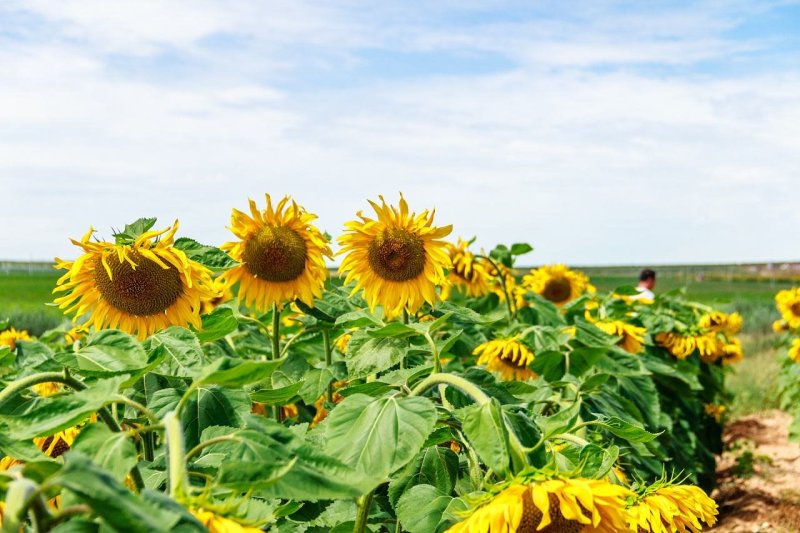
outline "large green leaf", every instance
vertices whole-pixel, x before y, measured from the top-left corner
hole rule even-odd
[[[508,430],[503,417],[500,405],[495,398],[484,404],[473,404],[462,409],[455,414],[462,420],[463,430],[467,438],[484,463],[496,473],[501,476],[509,472],[509,463],[510,459]]]
[[[202,327],[197,333],[198,339],[202,342],[211,342],[223,338],[227,335],[237,330],[239,323],[235,313],[233,309],[226,305],[218,307],[208,314],[202,317]]]
[[[408,350],[408,341],[403,338],[388,337],[374,338],[364,331],[357,331],[351,338],[348,344],[347,367],[351,379],[358,379],[387,370],[400,362]]]
[[[74,365],[69,365],[86,375],[93,375],[108,376],[127,373],[131,374],[146,367],[148,363],[148,357],[143,347],[135,338],[124,332],[117,330],[102,330],[91,336],[86,345],[80,348],[74,355]]]
[[[421,451],[414,460],[401,470],[391,482],[389,488],[389,496],[392,503],[396,504],[401,495],[413,486],[423,484],[432,485],[444,494],[448,494],[454,489],[459,470],[459,457],[448,448],[439,446],[429,446]]]
[[[192,239],[184,237],[176,240],[174,246],[184,252],[188,258],[201,264],[212,270],[217,271],[226,270],[239,264],[220,249],[212,246],[203,245]]]
[[[106,425],[95,423],[83,428],[71,448],[86,455],[98,466],[110,473],[118,481],[123,482],[130,471],[138,461],[137,451],[129,435],[125,432],[114,433]]]
[[[453,499],[433,486],[422,484],[411,488],[401,497],[396,508],[397,516],[404,530],[410,533],[429,533],[435,531],[445,510]]]
[[[0,422],[7,424],[14,438],[25,439],[42,436],[48,436],[82,422],[102,407],[117,392],[124,378],[117,377],[96,382],[86,389],[78,392],[52,397],[44,397],[33,400],[24,412],[11,415],[0,415]]]
[[[326,452],[361,473],[378,481],[383,481],[394,471],[408,463],[419,451],[434,427],[437,416],[435,407],[429,399],[418,397],[391,397],[377,398],[359,394],[348,397],[331,412],[326,422],[325,433],[326,440],[325,447]]]
[[[191,378],[196,377],[205,363],[205,356],[196,335],[187,329],[180,327],[170,327],[151,336],[146,342],[146,346],[150,354],[151,361],[161,361],[155,372],[166,376],[185,377]]]
[[[233,388],[255,383],[265,380],[282,365],[283,361],[258,361],[243,359],[236,359],[228,357],[221,357],[203,369],[198,382],[205,384],[211,384]]]

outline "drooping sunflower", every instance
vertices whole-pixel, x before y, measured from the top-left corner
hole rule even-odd
[[[524,276],[522,282],[524,286],[548,300],[560,306],[580,296],[586,292],[595,293],[595,288],[590,282],[588,277],[583,273],[569,269],[565,264],[543,266],[532,270]]]
[[[780,291],[775,295],[776,306],[782,317],[790,329],[795,329],[800,328],[800,288],[796,287],[794,288]]]
[[[490,293],[489,283],[491,279],[484,263],[468,250],[468,242],[459,239],[456,245],[448,243],[447,247],[453,267],[449,272],[447,279],[450,283],[443,286],[441,296],[443,300],[448,300],[454,287],[462,290],[468,296],[477,298]]]
[[[207,528],[210,533],[261,533],[264,531],[260,528],[249,526],[232,519],[202,508],[190,509],[190,512]]]
[[[633,325],[617,320],[612,321],[600,321],[593,324],[610,335],[621,337],[617,344],[626,351],[632,354],[638,354],[642,352],[646,328]]]
[[[716,522],[716,517],[718,513],[717,504],[699,487],[688,485],[671,485],[667,484],[651,491],[647,491],[627,509],[629,518],[628,525],[633,531],[659,533],[686,532],[697,533],[705,529],[702,523],[711,528]]]
[[[773,332],[777,333],[781,333],[786,332],[790,330],[790,328],[787,322],[781,319],[772,322],[772,328]]]
[[[88,322],[97,330],[105,328],[117,328],[138,336],[140,340],[157,331],[172,325],[200,327],[200,303],[212,295],[210,272],[207,268],[189,259],[184,252],[174,247],[173,240],[179,225],[177,221],[172,227],[157,231],[147,231],[128,243],[89,242],[95,230],[91,229],[78,241],[71,241],[86,252],[73,262],[56,259],[56,269],[66,269],[67,273],[60,278],[54,291],[67,293],[54,300],[66,315],[74,313],[73,321],[86,312],[92,314]]]
[[[740,362],[744,359],[744,355],[741,342],[738,338],[732,338],[728,343],[724,344],[722,356],[720,356],[722,364],[732,364]]]
[[[728,314],[718,311],[713,311],[703,315],[698,322],[698,327],[715,332],[722,332],[731,335],[735,335],[741,330],[742,324],[742,318],[740,314],[735,312]]]
[[[376,220],[357,213],[361,220],[347,222],[345,233],[338,238],[342,248],[339,254],[345,254],[339,269],[341,273],[346,273],[345,284],[356,281],[353,295],[363,289],[365,299],[372,311],[378,305],[382,305],[387,318],[397,317],[404,310],[413,314],[426,302],[432,305],[436,302],[436,287],[447,283],[444,271],[452,266],[446,242],[441,240],[451,232],[452,226],[434,227],[434,211],[425,210],[419,214],[409,211],[408,205],[401,194],[399,208],[385,204],[384,197],[380,197],[381,204],[369,201],[377,216]]]
[[[697,350],[701,358],[706,362],[714,362],[720,357],[724,355],[725,345],[716,335],[707,333],[688,334],[684,335],[676,332],[663,332],[656,335],[656,342],[668,350],[672,355],[681,360],[685,359],[691,355]]]
[[[625,510],[626,498],[634,496],[630,490],[621,486],[612,484],[605,480],[569,479],[565,478],[515,483],[490,497],[464,520],[449,528],[447,533],[553,533],[590,531],[598,533],[612,533],[630,531]]]
[[[201,314],[209,314],[218,306],[233,299],[234,296],[229,284],[228,285],[221,276],[216,278],[212,282],[212,286],[213,294],[211,299],[203,300],[201,308]]]
[[[17,330],[14,328],[10,328],[0,333],[0,345],[8,346],[12,351],[15,350],[17,341],[24,341],[32,339],[26,330]]]
[[[59,457],[68,451],[74,442],[80,430],[79,426],[74,426],[58,432],[52,436],[40,437],[35,437],[33,440],[34,445],[51,458],[55,458]],[[24,463],[22,461],[10,456],[4,456],[0,461],[0,471],[7,470],[15,465]]]
[[[250,216],[234,208],[232,212],[230,229],[240,240],[223,244],[221,248],[241,264],[226,272],[223,277],[228,286],[239,281],[239,299],[244,301],[247,305],[263,311],[269,309],[274,303],[281,307],[287,302],[297,299],[312,307],[314,299],[320,297],[328,273],[324,258],[333,256],[325,236],[311,223],[317,218],[286,196],[273,206],[270,195],[266,194],[266,210],[259,210],[254,200],[249,200]]]
[[[790,348],[788,352],[789,357],[796,363],[800,363],[800,339],[794,339]]]
[[[726,410],[725,406],[710,403],[706,403],[704,406],[704,412],[708,415],[715,419],[716,422],[720,422]]]
[[[71,345],[78,341],[82,340],[88,334],[89,330],[88,326],[84,324],[80,324],[72,328],[65,333],[65,340],[68,345]]]
[[[527,367],[535,358],[533,352],[516,338],[502,338],[488,341],[479,345],[474,349],[473,354],[479,356],[476,364],[485,366],[487,370],[498,373],[505,380],[513,380],[522,381],[535,378],[536,374]]]

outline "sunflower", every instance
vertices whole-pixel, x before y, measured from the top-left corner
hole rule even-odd
[[[781,333],[786,332],[790,330],[790,328],[787,322],[781,319],[772,322],[772,328],[773,332],[777,333]]]
[[[620,339],[617,344],[626,351],[632,354],[638,354],[642,352],[643,348],[644,336],[646,332],[645,328],[632,325],[618,320],[612,321],[604,321],[596,322],[594,325],[610,335],[619,337]]]
[[[328,417],[329,412],[326,406],[327,399],[326,394],[318,398],[314,403],[316,411],[312,421],[308,427],[315,427]],[[334,406],[344,400],[344,397],[338,392],[333,392],[332,402]],[[343,381],[338,381],[333,384],[333,388],[340,388],[347,385],[347,382]]]
[[[800,287],[780,291],[775,295],[776,306],[782,317],[790,329],[795,329],[800,328]]]
[[[250,216],[236,209],[232,211],[230,230],[241,240],[224,244],[220,247],[241,264],[222,275],[227,285],[239,282],[239,299],[244,300],[247,305],[263,311],[275,304],[282,306],[287,302],[297,299],[312,307],[314,299],[321,296],[324,283],[328,273],[324,258],[333,256],[327,239],[312,223],[318,217],[309,213],[286,195],[274,208],[270,195],[266,194],[266,210],[259,210],[253,200],[249,200]]]
[[[189,510],[207,529],[211,533],[262,533],[263,529],[245,525],[237,521],[208,510],[202,508]]]
[[[638,499],[628,509],[629,520],[628,525],[633,531],[659,533],[686,532],[696,533],[703,530],[702,521],[709,527],[713,526],[716,522],[716,517],[718,513],[717,504],[699,487],[687,485],[663,485],[655,490],[648,491]]]
[[[580,296],[586,292],[595,293],[595,288],[590,283],[588,277],[580,272],[571,270],[562,264],[544,266],[532,270],[523,277],[523,285],[548,300],[560,306]]]
[[[14,328],[10,328],[0,333],[0,345],[8,346],[12,351],[15,350],[17,341],[24,341],[32,339],[31,338],[26,330],[17,330]]]
[[[33,438],[33,443],[44,453],[52,458],[56,458],[62,455],[68,451],[74,442],[80,430],[79,426],[74,426],[58,432],[51,436]],[[0,461],[0,471],[7,470],[15,465],[24,463],[22,461],[10,456],[5,456]]]
[[[81,324],[82,325],[77,325],[69,330],[65,334],[65,340],[68,345],[71,345],[78,341],[82,340],[88,333],[89,329],[87,325]]]
[[[721,360],[723,364],[733,364],[742,361],[744,357],[741,341],[737,338],[733,338],[732,340],[723,346],[723,352],[721,356]]]
[[[69,270],[58,281],[54,292],[66,292],[64,296],[54,299],[65,314],[75,313],[75,319],[87,312],[92,313],[89,322],[96,329],[117,328],[136,335],[141,340],[158,330],[174,325],[184,326],[191,324],[197,328],[201,326],[199,313],[202,300],[212,297],[210,271],[205,267],[188,259],[185,253],[172,245],[178,226],[177,220],[171,228],[143,233],[129,244],[116,244],[108,242],[89,242],[94,230],[90,229],[81,240],[72,242],[84,250],[84,254],[73,262],[56,259],[56,268]]]
[[[347,349],[349,342],[352,337],[352,333],[351,332],[344,333],[334,340],[334,346],[341,354],[346,355],[347,353]]]
[[[449,299],[453,288],[459,286],[468,297],[480,297],[490,293],[489,283],[491,278],[483,261],[476,258],[472,252],[468,250],[468,242],[459,239],[456,245],[448,243],[447,248],[450,255],[452,266],[447,278],[450,283],[443,286],[441,296],[443,301]]]
[[[663,332],[656,335],[656,342],[667,350],[678,359],[685,359],[697,350],[704,362],[713,362],[720,357],[724,355],[725,344],[713,334],[703,333],[683,335],[675,332]]]
[[[723,332],[730,335],[735,335],[741,330],[742,324],[742,316],[738,313],[727,314],[719,311],[713,311],[703,315],[698,322],[698,327],[715,332]]]
[[[588,531],[607,533],[630,531],[627,525],[628,519],[625,511],[626,499],[634,494],[628,489],[602,480],[580,479],[553,479],[541,481],[531,481],[512,484],[475,509],[467,518],[448,529],[448,533],[552,533]]]
[[[210,314],[216,307],[233,299],[233,293],[230,287],[221,276],[212,280],[212,287],[213,293],[211,298],[202,301],[201,308],[201,314]]]
[[[721,420],[727,407],[715,404],[707,403],[704,406],[704,412],[708,415],[715,419],[718,424]]]
[[[493,339],[477,346],[473,351],[473,355],[479,355],[477,364],[485,366],[487,370],[498,373],[505,380],[513,380],[522,381],[535,378],[536,374],[527,367],[534,359],[534,354],[523,344],[513,337],[506,339]]]
[[[800,339],[794,339],[788,353],[789,357],[796,363],[800,363]]]
[[[346,254],[340,266],[340,272],[346,273],[345,284],[355,280],[354,294],[363,288],[365,298],[371,310],[381,304],[388,319],[397,316],[404,310],[413,314],[426,302],[432,305],[436,302],[436,286],[447,284],[444,270],[451,267],[451,261],[447,251],[447,243],[441,240],[451,232],[452,226],[433,226],[434,212],[426,210],[418,215],[409,211],[408,205],[401,194],[398,208],[387,205],[384,199],[380,197],[381,204],[369,201],[377,215],[377,220],[356,214],[362,220],[346,222],[346,232],[338,238],[343,249],[338,253]]]

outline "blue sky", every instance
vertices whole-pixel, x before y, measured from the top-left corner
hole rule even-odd
[[[203,1],[7,0],[0,4],[0,258],[28,260],[76,255],[67,238],[81,236],[91,224],[103,234],[139,216],[156,216],[165,224],[180,217],[183,235],[218,245],[231,237],[226,227],[232,207],[245,208],[248,197],[289,194],[319,216],[319,225],[333,235],[378,193],[394,199],[402,190],[413,209],[436,207],[439,222],[454,225],[453,238],[478,236],[478,246],[527,240],[536,248],[528,262],[566,262],[575,264],[668,263],[799,259],[800,247],[797,185],[800,172],[800,1],[642,2],[403,2]]]

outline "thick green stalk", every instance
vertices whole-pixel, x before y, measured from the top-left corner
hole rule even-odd
[[[165,429],[168,459],[169,493],[172,498],[180,502],[184,501],[186,495],[185,490],[187,484],[186,461],[185,446],[181,422],[173,410],[165,415],[163,421]]]
[[[418,396],[426,391],[436,385],[443,384],[455,387],[469,396],[479,404],[483,405],[491,401],[490,397],[483,392],[478,386],[463,378],[447,373],[434,373],[429,376],[412,389],[410,396]]]
[[[355,533],[365,533],[370,511],[372,506],[373,498],[373,493],[372,491],[356,500],[357,508],[357,515],[353,531]]]
[[[324,350],[325,356],[325,362],[326,368],[330,368],[332,364],[332,351],[330,337],[330,330],[326,328],[322,330]],[[327,398],[329,402],[333,402],[333,383],[332,381],[328,383],[327,390]]]

